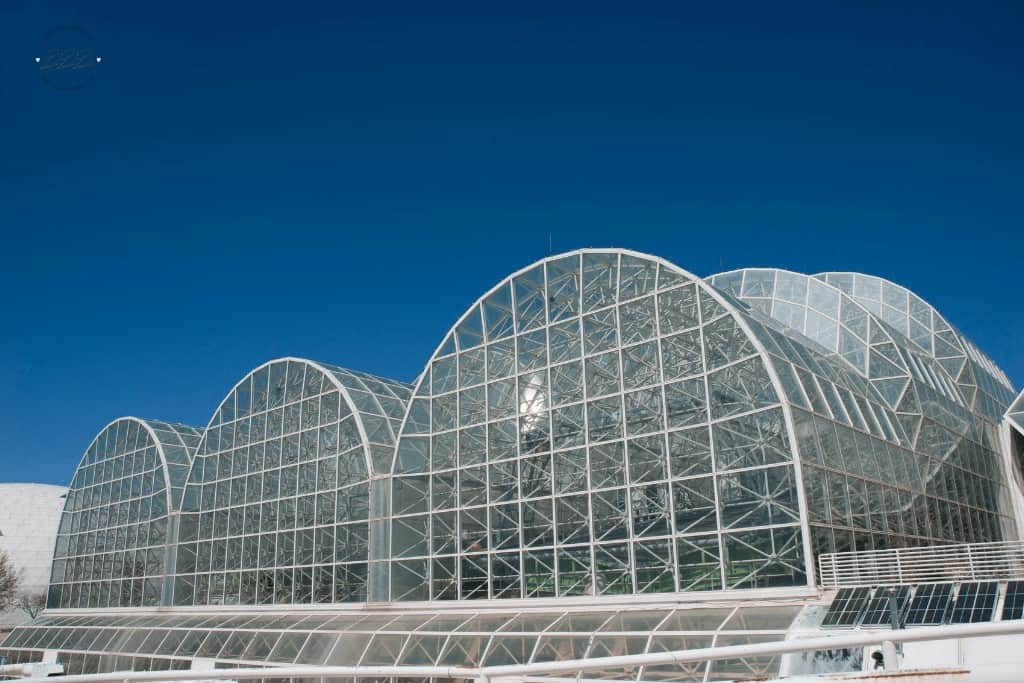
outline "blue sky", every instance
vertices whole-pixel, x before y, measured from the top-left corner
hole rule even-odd
[[[478,3],[434,5],[389,3],[271,4],[219,10],[216,3],[42,3],[14,1],[0,4],[0,316],[0,479],[67,483],[85,446],[108,420],[129,414],[204,425],[231,385],[257,364],[280,355],[305,356],[404,380],[414,378],[450,325],[479,294],[513,270],[555,251],[587,246],[621,246],[658,254],[699,275],[744,266],[772,265],[800,271],[857,270],[891,278],[924,296],[998,361],[1019,388],[1024,382],[1021,293],[1024,72],[1024,11],[1019,4],[783,3],[560,4],[524,3],[492,15]],[[42,82],[32,60],[48,30],[69,24],[86,28],[104,59],[88,87],[68,93]]]

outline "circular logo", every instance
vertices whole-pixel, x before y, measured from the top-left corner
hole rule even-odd
[[[97,53],[92,36],[82,28],[72,26],[56,28],[46,35],[40,50],[34,58],[42,79],[53,88],[60,90],[76,90],[84,87],[94,79],[97,68],[102,61],[102,57]]]

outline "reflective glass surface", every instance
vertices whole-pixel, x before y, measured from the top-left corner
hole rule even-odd
[[[961,386],[975,411],[984,415],[991,421],[998,422],[1014,395],[1013,386],[1001,369],[953,326],[934,308],[914,293],[899,285],[877,277],[855,273],[824,273],[814,276],[833,285],[855,299],[904,337],[938,361]]]
[[[58,650],[67,674],[133,668],[136,659],[162,660],[156,668],[174,668],[196,656],[213,659],[221,666],[280,664],[453,666],[470,667],[601,657],[783,639],[803,606],[797,601],[754,606],[612,609],[598,611],[584,609],[523,612],[367,612],[326,615],[279,614],[271,615],[106,615],[42,617],[30,626],[17,629],[5,641],[2,652],[17,661],[31,660],[44,650]],[[610,672],[618,680],[702,681],[709,664],[702,662],[683,666],[650,667]],[[711,680],[734,679],[736,671],[755,670],[771,677],[779,673],[778,658],[740,658],[723,665]],[[87,666],[79,657],[96,657]]]
[[[550,257],[509,276],[479,299],[452,327],[413,386],[295,357],[270,361],[245,376],[219,405],[205,430],[127,418],[113,422],[94,440],[76,473],[57,543],[49,601],[51,607],[254,605],[581,597],[807,585],[814,557],[822,553],[1016,538],[1000,449],[1009,423],[1011,448],[1024,463],[1024,397],[1015,401],[1004,373],[930,306],[904,288],[871,276],[837,273],[809,276],[773,269],[746,269],[699,279],[663,260],[623,250],[597,248]],[[271,647],[325,648],[314,639]],[[515,647],[548,648],[541,638]],[[249,646],[235,640],[220,644],[230,650]],[[494,662],[514,655],[495,651]]]
[[[1022,392],[1010,407],[1007,412],[1007,418],[1012,421],[1017,429],[1024,432],[1024,392]]]
[[[806,583],[799,507],[790,436],[776,386],[739,313],[707,284],[662,261],[625,252],[595,250],[555,257],[517,273],[490,291],[459,320],[418,381],[396,452],[392,496],[391,597],[395,600],[512,598],[685,591]]]
[[[881,627],[892,627],[894,622],[898,625],[903,623],[906,611],[909,604],[912,590],[910,586],[902,585],[901,586],[883,587],[876,590],[868,605],[861,622],[862,627],[876,626]]]
[[[394,432],[404,412],[409,391],[406,385],[333,366],[296,359],[280,359],[261,366],[245,377],[222,402],[202,436],[183,500],[174,589],[174,604],[286,604],[365,601],[367,593],[371,475],[383,462],[387,467],[394,447]]]
[[[998,541],[1015,535],[996,437],[997,428],[964,373],[971,373],[964,339],[918,298],[890,283],[861,276],[812,277],[774,269],[747,269],[713,276],[708,280],[751,308],[753,318],[771,317],[753,328],[768,349],[792,405],[814,554],[957,542]]]
[[[959,586],[956,598],[953,604],[950,616],[950,624],[987,622],[992,620],[999,596],[999,583],[994,581],[978,582],[964,583]]]
[[[48,607],[122,607],[160,604],[163,592],[169,538],[169,513],[179,510],[185,478],[199,438],[198,430],[188,426],[129,417],[115,420],[100,432],[89,446],[74,475],[59,526],[47,603]]]
[[[945,622],[952,595],[953,584],[929,584],[917,587],[907,613],[906,624],[910,626],[940,625]]]

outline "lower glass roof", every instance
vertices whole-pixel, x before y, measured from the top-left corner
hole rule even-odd
[[[116,660],[123,667],[124,657],[187,659],[198,657],[214,659],[221,665],[285,665],[289,664],[446,666],[475,667],[626,655],[783,639],[806,602],[795,600],[741,605],[615,609],[585,608],[514,611],[362,611],[344,614],[179,614],[46,616],[13,632],[2,647],[9,652],[29,650],[58,650],[64,658],[83,653],[99,656],[98,671],[111,670]],[[778,657],[715,663],[711,680],[737,678],[739,674],[777,675]],[[614,673],[616,679],[705,680],[707,664],[691,667],[650,667],[646,674],[638,668]]]

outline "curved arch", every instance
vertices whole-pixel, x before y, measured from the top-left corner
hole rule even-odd
[[[866,381],[843,364],[821,355],[803,341],[803,336],[751,310],[752,323],[777,361],[775,365],[789,390],[804,467],[804,482],[816,555],[859,548],[882,547],[956,541],[989,541],[1002,539],[1009,530],[1002,485],[994,476],[998,458],[982,441],[973,415],[965,407],[952,403],[922,381],[915,380],[907,397],[919,402],[902,404],[897,412],[889,408]],[[959,492],[981,485],[987,493],[965,497]],[[972,509],[962,508],[968,500]]]
[[[174,541],[171,529],[173,515],[180,509],[182,472],[188,469],[199,435],[199,431],[190,426],[123,416],[108,423],[93,439],[82,458],[72,481],[58,532],[48,603],[49,607],[114,607],[152,605],[160,603],[166,571],[166,553]],[[92,566],[101,564],[109,569],[98,571]]]
[[[749,306],[824,347],[826,351],[845,361],[872,384],[890,408],[901,414],[908,435],[915,441],[923,416],[931,417],[949,426],[962,435],[968,431],[974,419],[968,409],[970,405],[957,382],[945,367],[872,311],[840,289],[818,278],[779,269],[741,269],[707,278],[716,286],[721,286]]]
[[[936,358],[954,358],[965,353],[960,336],[935,307],[907,288],[881,277],[857,272],[831,272],[816,273],[814,277],[831,284],[858,301],[920,348]],[[946,331],[954,331],[952,335],[944,335],[936,339],[936,335]],[[960,370],[954,366],[949,373],[956,377]]]
[[[871,381],[890,407],[897,408],[911,380],[911,368],[898,350],[901,345],[871,311],[837,287],[821,279],[783,269],[767,268],[749,268],[729,271],[707,277],[710,283],[791,329],[795,330],[845,361],[860,374]]]
[[[481,296],[451,327],[418,380],[403,425],[392,468],[392,600],[470,598],[484,595],[491,598],[626,592],[661,592],[807,581],[807,559],[795,440],[782,382],[741,312],[716,289],[664,259],[621,249],[585,249],[545,258],[508,276]],[[712,450],[720,429],[723,448],[729,439],[761,438],[766,450],[711,468]],[[673,479],[667,439],[685,438],[707,439],[691,453],[677,446],[680,460],[705,447],[707,460]],[[606,496],[620,496],[618,508],[634,528],[603,531],[596,506],[617,507]],[[680,532],[673,505],[703,496],[702,519]],[[679,567],[690,568],[689,557],[675,561],[683,546],[689,554],[705,552],[704,575],[680,574]],[[617,472],[605,491],[594,462],[607,457]],[[571,514],[589,536],[582,546],[567,538]],[[588,565],[579,580],[566,581],[564,562]],[[643,463],[654,472],[626,472],[630,462]],[[657,537],[663,553],[652,552],[645,539]],[[516,489],[512,498],[506,498],[495,481]],[[759,497],[739,514],[744,495]],[[748,486],[761,486],[760,496],[742,488],[744,475]],[[772,509],[756,523],[758,504]],[[600,567],[618,561],[622,571]],[[773,489],[759,479],[775,477]],[[474,488],[483,482],[483,499]]]
[[[351,410],[359,420],[361,434],[370,448],[368,466],[374,474],[388,473],[386,458],[390,456],[397,438],[399,423],[404,416],[411,388],[404,384],[324,363],[309,362],[335,380]],[[383,422],[373,420],[376,424],[368,429],[370,417],[385,417]],[[379,443],[386,448],[374,450],[372,445]],[[383,430],[384,438],[378,438],[378,430]],[[367,407],[363,401],[370,400],[372,405]]]
[[[193,427],[154,420],[139,421],[158,445],[158,453],[162,461],[166,487],[168,492],[168,509],[175,511],[179,510],[185,482],[199,439],[199,431]]]
[[[357,602],[365,600],[372,482],[381,462],[389,460],[395,441],[395,425],[404,411],[410,388],[400,383],[308,359],[285,357],[262,363],[236,383],[217,407],[202,434],[190,472],[183,501],[174,593],[174,604],[296,604],[316,602]]]
[[[813,276],[835,286],[862,303],[882,320],[934,358],[959,385],[973,409],[986,417],[990,422],[997,423],[1013,398],[1015,391],[1012,384],[999,366],[944,317],[937,309],[911,290],[881,277],[851,272],[825,272]]]
[[[782,356],[775,367],[786,375],[793,404],[801,409],[799,430],[818,430],[818,421],[803,412],[809,409],[839,424],[865,431],[911,450],[901,452],[896,461],[915,460],[913,476],[901,475],[902,465],[880,481],[904,487],[909,501],[893,505],[893,510],[910,513],[915,500],[924,506],[909,534],[925,536],[929,543],[961,539],[967,534],[977,541],[998,540],[1006,534],[1007,511],[1001,483],[992,477],[999,459],[982,433],[986,429],[983,417],[974,412],[960,385],[942,365],[869,309],[866,314],[870,327],[867,341],[888,344],[886,357],[908,369],[907,388],[901,396],[886,397],[886,411],[860,410],[863,420],[851,421],[857,407],[827,400],[833,392],[829,368],[825,358],[814,359],[817,369],[807,364],[808,353],[813,356],[818,345],[808,343],[802,319],[792,322],[774,310],[780,272],[774,269],[749,269],[712,277],[712,283],[722,286],[752,307],[748,314],[759,320],[765,315],[775,315],[783,320],[765,319],[793,337],[794,345],[777,344]],[[879,470],[850,467],[848,459],[824,450],[818,451],[818,461],[844,472],[872,490],[877,501],[889,493],[877,492],[878,473],[888,470],[882,462]],[[811,522],[827,521],[833,512],[821,513],[823,503],[836,496],[838,491],[817,492],[811,511],[818,519]],[[981,483],[988,491],[985,496],[968,497],[975,509],[961,510],[964,488]],[[785,287],[805,298],[811,282],[787,273]],[[805,484],[812,493],[826,478],[812,461]],[[897,432],[897,441],[870,428],[875,417],[883,429],[887,421]],[[818,436],[808,440],[810,453],[828,443]],[[904,527],[896,518],[875,528],[899,529]],[[921,542],[913,539],[894,537],[896,543]],[[798,376],[786,368],[791,361]],[[849,389],[856,390],[856,382],[847,382]],[[800,375],[801,364],[810,373]],[[838,550],[852,549],[844,543]],[[825,545],[825,552],[837,549]]]
[[[243,385],[261,371],[277,364],[292,362],[311,366],[331,380],[355,418],[364,444],[369,446],[371,437],[377,433],[369,434],[363,420],[367,417],[385,417],[385,433],[392,445],[396,437],[395,422],[404,415],[405,404],[409,396],[409,386],[399,382],[322,362],[293,356],[285,356],[267,361],[253,369],[232,386],[213,414],[205,429],[200,434],[203,438],[217,420],[226,403]],[[368,448],[365,452],[367,469],[374,472],[375,466],[372,453]],[[371,406],[361,399],[357,403],[355,391],[366,393]]]

